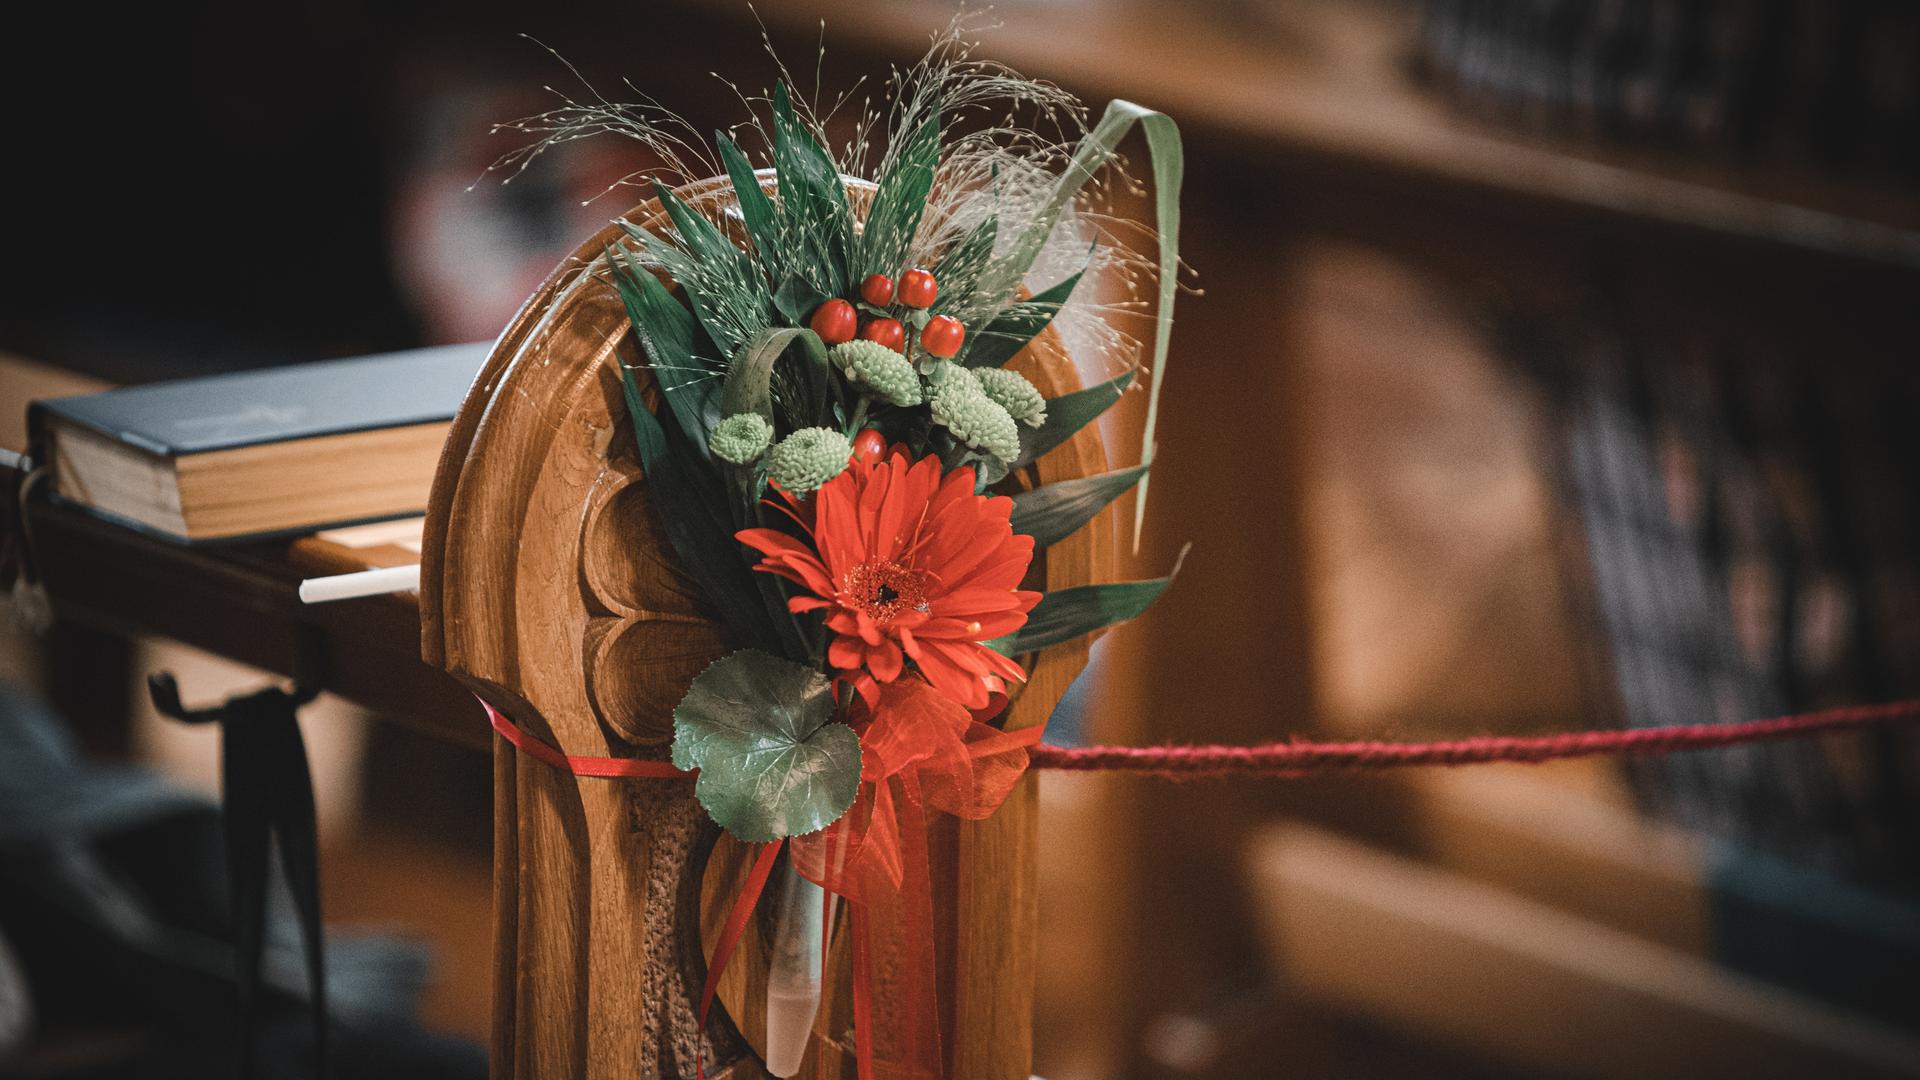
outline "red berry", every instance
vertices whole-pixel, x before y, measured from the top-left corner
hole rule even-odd
[[[920,343],[927,352],[935,357],[950,358],[958,353],[965,338],[965,328],[958,320],[941,314],[930,319],[920,334]]]
[[[888,277],[881,274],[874,274],[867,277],[862,283],[860,289],[861,298],[869,304],[878,307],[883,307],[891,303],[894,295],[894,282]]]
[[[858,321],[858,314],[851,304],[842,299],[832,299],[821,305],[810,318],[810,328],[828,345],[842,344],[853,339]]]
[[[901,303],[914,308],[926,308],[934,303],[938,295],[937,284],[933,275],[923,269],[911,269],[903,275],[899,285],[898,298]]]
[[[869,322],[858,331],[861,338],[872,341],[898,352],[904,352],[905,334],[903,325],[897,320],[889,318],[879,318]]]
[[[877,429],[869,427],[859,432],[853,440],[853,454],[856,459],[876,460],[886,451],[887,445],[886,439]]]

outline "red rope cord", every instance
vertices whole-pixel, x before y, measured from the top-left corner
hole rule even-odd
[[[1620,730],[1597,730],[1538,736],[1482,736],[1431,742],[1352,741],[1328,742],[1295,741],[1242,747],[1217,745],[1144,747],[1095,746],[1072,748],[1041,744],[1029,748],[1030,766],[1039,769],[1070,771],[1121,771],[1176,780],[1234,776],[1297,776],[1308,772],[1422,766],[1451,766],[1496,762],[1532,763],[1585,756],[1641,756],[1850,732],[1884,724],[1920,721],[1920,698],[1876,705],[1850,706],[1763,720]],[[697,774],[675,769],[670,762],[566,755],[518,727],[483,701],[495,731],[518,749],[558,769],[578,775],[611,778],[686,778]],[[1038,735],[1031,728],[1010,735],[1021,742]]]
[[[1296,741],[1249,746],[1063,747],[1042,744],[1030,750],[1030,763],[1034,768],[1076,771],[1122,771],[1174,779],[1238,776],[1293,776],[1315,771],[1423,766],[1452,766],[1493,762],[1536,763],[1556,759],[1601,755],[1639,756],[1831,734],[1920,719],[1919,699],[1875,705],[1842,707],[1798,715],[1725,724],[1700,724],[1638,729],[1585,731],[1541,736],[1482,736],[1431,742],[1322,742]]]

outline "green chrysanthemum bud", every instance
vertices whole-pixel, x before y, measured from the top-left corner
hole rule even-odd
[[[852,455],[852,444],[841,432],[823,427],[796,430],[773,447],[768,456],[768,478],[795,496],[807,496],[845,469]]]
[[[1046,400],[1028,380],[1016,372],[997,368],[974,368],[971,373],[986,396],[1007,411],[1010,416],[1035,428],[1040,427],[1046,420]]]
[[[1018,430],[1012,417],[1004,408],[987,397],[978,383],[955,372],[950,374],[933,398],[931,412],[933,421],[948,428],[956,439],[977,450],[983,451],[1004,462],[1010,463],[1019,456]]]
[[[898,352],[872,341],[857,339],[832,347],[829,357],[844,371],[850,380],[867,388],[876,396],[896,406],[913,406],[921,402],[920,384],[912,363]]]
[[[724,418],[711,432],[708,445],[711,452],[723,460],[736,465],[747,465],[759,458],[772,441],[773,426],[758,413],[740,413]]]

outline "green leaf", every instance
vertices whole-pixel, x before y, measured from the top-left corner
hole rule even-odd
[[[1067,641],[1129,620],[1141,614],[1163,593],[1177,575],[1187,552],[1183,549],[1172,571],[1164,578],[1140,581],[1090,585],[1048,592],[1029,614],[1028,621],[1017,632],[983,643],[1004,655],[1017,656]]]
[[[987,215],[968,233],[944,253],[932,270],[941,287],[932,311],[933,315],[947,313],[960,302],[971,298],[980,275],[988,264],[998,233],[997,191],[996,209]]]
[[[853,222],[840,172],[809,128],[800,121],[792,106],[786,84],[780,81],[775,88],[773,108],[774,160],[782,206],[788,223],[799,232],[799,250],[788,250],[787,258],[804,258],[812,272],[803,274],[828,297],[848,292]]]
[[[1046,419],[1039,428],[1020,426],[1021,454],[1013,464],[1017,468],[1031,464],[1064,442],[1101,415],[1117,401],[1134,378],[1134,373],[1129,371],[1109,381],[1048,400]]]
[[[1124,100],[1111,101],[1099,122],[1082,140],[1047,202],[1024,231],[983,276],[979,289],[1003,301],[1013,296],[1052,232],[1063,209],[1112,157],[1119,143],[1136,124],[1140,125],[1149,147],[1155,190],[1156,224],[1160,246],[1155,340],[1152,358],[1153,377],[1143,434],[1143,458],[1153,456],[1159,397],[1165,378],[1178,269],[1179,198],[1185,165],[1179,128],[1164,114]],[[1137,551],[1146,503],[1147,485],[1144,479],[1136,506],[1134,547]]]
[[[756,413],[778,429],[772,401],[772,378],[775,365],[795,341],[800,342],[810,365],[809,379],[831,366],[825,345],[814,331],[804,328],[769,328],[759,333],[743,347],[730,366],[720,397],[720,411],[724,417],[746,412]],[[750,523],[752,506],[757,502],[760,493],[757,472],[753,466],[736,466],[722,462],[740,506],[745,508],[740,520]],[[806,417],[807,423],[787,427],[810,426],[814,418]]]
[[[726,416],[755,411],[770,423],[775,423],[771,390],[774,367],[796,341],[801,345],[808,364],[808,384],[824,379],[830,363],[824,343],[813,331],[803,328],[772,328],[759,333],[735,358],[721,394],[721,410]],[[779,579],[772,574],[756,573],[752,575],[765,610],[786,655],[794,658],[809,655],[808,638],[799,617],[790,611]],[[763,479],[758,466],[717,462],[725,477],[735,524],[740,529],[760,524],[756,509],[763,491]]]
[[[960,359],[966,367],[997,367],[1003,365],[1037,336],[1052,320],[1067,301],[1083,274],[1084,269],[1025,301],[1006,307],[980,331],[970,337],[968,347]]]
[[[777,209],[761,185],[759,177],[733,139],[723,131],[716,131],[714,142],[732,184],[746,229],[760,263],[772,278],[778,280],[783,254],[779,241],[780,227]]]
[[[859,281],[871,274],[884,274],[896,280],[904,269],[904,258],[917,233],[926,205],[938,160],[940,131],[937,109],[909,137],[903,147],[890,147],[860,239],[861,256],[852,278]]]
[[[718,479],[708,479],[712,471],[695,467],[687,438],[672,439],[646,405],[629,368],[619,364],[623,390],[648,488],[647,496],[658,512],[658,519],[680,563],[699,584],[727,631],[740,643],[777,648],[776,638],[751,570],[741,557],[723,506],[714,506],[708,493],[718,493]]]
[[[1014,532],[1034,537],[1036,549],[1043,549],[1071,534],[1136,483],[1147,473],[1149,465],[1142,465],[1091,476],[1056,482],[1021,492],[1013,496],[1012,526]]]
[[[790,275],[781,280],[773,296],[775,307],[791,322],[797,325],[805,325],[809,315],[830,297],[808,280],[798,275]]]
[[[771,424],[775,419],[772,408],[771,379],[774,365],[794,341],[799,340],[812,361],[823,366],[829,363],[824,343],[812,330],[805,328],[768,328],[748,342],[731,365],[721,397],[721,405],[724,415],[734,415],[741,412],[757,412]]]
[[[607,254],[614,282],[670,411],[703,462],[709,460],[706,444],[707,436],[718,419],[718,380],[713,371],[713,365],[698,356],[694,341],[697,329],[692,313],[674,298],[654,274],[637,265],[622,250],[609,247]]]
[[[852,805],[862,773],[859,738],[848,725],[832,721],[834,698],[831,683],[816,669],[748,648],[714,662],[696,678],[674,713],[675,731],[671,760],[681,769],[700,769],[694,793],[715,821],[738,839],[758,843],[818,831],[840,817]]]
[[[766,281],[749,257],[710,221],[656,181],[655,192],[673,223],[683,249],[678,260],[670,257],[675,247],[641,229],[654,255],[659,258],[686,294],[695,314],[716,343],[730,353],[768,323]]]

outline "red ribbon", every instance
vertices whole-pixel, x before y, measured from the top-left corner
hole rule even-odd
[[[848,812],[822,832],[791,838],[790,851],[797,871],[850,902],[849,932],[854,950],[853,997],[861,1080],[921,1080],[943,1076],[926,814],[930,809],[970,820],[986,819],[1001,805],[1027,767],[1028,751],[1041,737],[1039,726],[1006,733],[977,720],[969,711],[916,678],[881,684],[873,710],[851,718],[861,735],[862,771],[860,790]]]
[[[567,755],[549,744],[527,733],[485,701],[481,700],[495,732],[504,738],[519,751],[556,769],[578,776],[609,778],[644,778],[677,779],[697,777],[698,772],[678,769],[668,761]]]
[[[719,980],[745,930],[745,926],[764,889],[784,841],[777,840],[763,845],[753,864],[747,880],[733,902],[719,939],[702,988],[698,1012],[698,1028],[704,1032],[711,1005],[717,993]],[[697,1078],[704,1080],[704,1052],[697,1063]]]
[[[790,849],[796,870],[849,901],[848,928],[853,954],[852,999],[860,1080],[917,1080],[942,1076],[925,812],[927,807],[975,820],[992,815],[1027,767],[1027,752],[1042,736],[1038,726],[1007,733],[975,720],[968,711],[917,680],[901,680],[883,687],[877,707],[854,722],[862,735],[863,777],[853,808],[825,830],[793,839]],[[493,730],[519,751],[577,777],[682,779],[698,775],[662,761],[568,755],[524,731],[483,699]],[[698,1002],[699,1025],[703,1031],[722,975],[765,888],[783,841],[762,845],[723,926]],[[695,1069],[704,1080],[704,1054]],[[876,985],[887,991],[876,1000]]]

